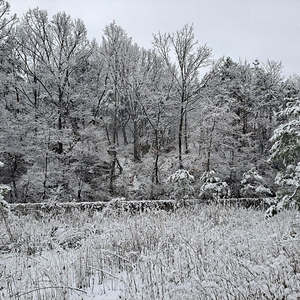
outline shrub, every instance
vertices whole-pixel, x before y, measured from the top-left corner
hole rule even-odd
[[[226,182],[221,181],[219,177],[216,176],[214,171],[212,170],[213,171],[208,171],[203,174],[200,180],[203,182],[202,187],[201,185],[199,197],[201,199],[218,199],[227,197],[229,194],[229,187]]]
[[[169,183],[172,190],[171,194],[171,198],[172,197],[178,200],[192,195],[194,191],[193,186],[192,188],[191,184],[194,180],[194,176],[191,175],[187,170],[181,169],[179,170],[178,170],[167,178],[167,183]]]
[[[241,182],[243,186],[241,190],[241,195],[246,198],[254,198],[269,197],[273,195],[271,191],[267,186],[266,188],[266,183],[262,176],[258,174],[256,169],[254,168],[253,168],[243,174],[243,177]]]

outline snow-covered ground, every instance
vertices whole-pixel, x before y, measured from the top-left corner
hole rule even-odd
[[[113,300],[118,299],[136,300],[149,299],[238,299],[282,299],[293,300],[300,296],[300,213],[293,210],[285,211],[266,221],[262,211],[212,205],[208,206],[203,206],[179,209],[175,212],[167,212],[158,210],[141,213],[115,213],[111,211],[98,212],[91,216],[84,212],[54,216],[45,215],[41,218],[35,219],[31,216],[16,217],[10,214],[0,227],[0,299],[35,299]]]

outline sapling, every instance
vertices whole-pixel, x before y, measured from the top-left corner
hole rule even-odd
[[[243,186],[241,190],[241,195],[246,198],[251,198],[268,197],[273,195],[272,191],[266,186],[266,183],[262,176],[258,174],[257,170],[254,167],[243,174],[243,177],[241,183]]]
[[[172,196],[177,200],[183,199],[187,197],[192,194],[194,190],[191,184],[194,180],[194,176],[191,175],[187,170],[181,169],[179,170],[178,170],[167,178],[167,183],[171,184],[172,186]]]
[[[218,199],[227,197],[229,193],[229,188],[227,183],[220,180],[222,179],[218,178],[215,173],[212,169],[211,171],[204,172],[204,173],[200,179],[203,183],[200,190],[199,198],[202,199],[212,199],[216,200]]]

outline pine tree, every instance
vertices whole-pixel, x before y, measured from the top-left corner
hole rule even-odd
[[[300,208],[300,143],[300,100],[299,96],[300,88],[300,81],[298,77],[292,84],[293,88],[293,91],[288,92],[287,97],[285,100],[281,111],[277,113],[277,119],[282,120],[282,124],[277,127],[274,131],[271,141],[273,144],[271,151],[270,161],[277,162],[282,161],[284,166],[278,173],[276,177],[276,182],[279,186],[277,194],[278,206],[286,206],[295,205]]]
[[[211,170],[203,173],[202,178],[201,176],[200,180],[202,183],[200,190],[199,198],[202,199],[217,200],[222,198],[226,198],[229,194],[229,188],[228,184],[220,179],[213,170]]]

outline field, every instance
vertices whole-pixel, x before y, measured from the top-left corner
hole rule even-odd
[[[197,205],[168,212],[157,209],[140,212],[123,212],[109,208],[94,213],[74,211],[70,213],[17,216],[10,214],[0,223],[0,299],[35,299],[79,299],[83,300],[100,299],[112,300],[117,299],[137,300],[170,299],[284,299],[291,300],[300,299],[300,213],[294,210],[284,211],[269,219],[264,219],[264,211],[220,205]]]

